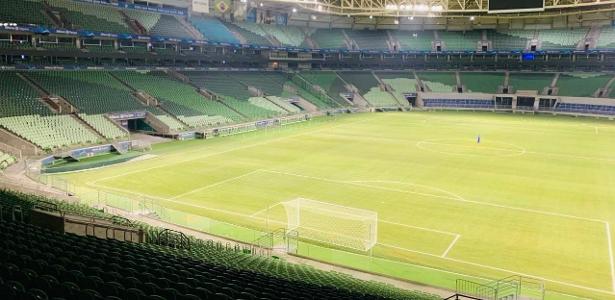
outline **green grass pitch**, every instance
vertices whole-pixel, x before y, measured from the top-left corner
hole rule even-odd
[[[321,118],[281,128],[222,138],[169,143],[153,146],[154,158],[95,170],[59,175],[71,181],[75,192],[85,198],[94,196],[97,189],[138,199],[147,198],[170,210],[166,216],[180,223],[249,241],[259,236],[238,232],[199,218],[205,217],[267,232],[285,225],[286,220],[280,202],[299,197],[375,211],[379,215],[378,240],[371,257],[307,244],[300,244],[299,253],[323,260],[428,284],[453,288],[456,277],[479,281],[519,274],[543,279],[548,290],[547,299],[576,299],[571,295],[596,299],[615,299],[611,232],[615,221],[615,125],[612,121],[563,117],[482,113],[413,112],[407,113],[363,114]],[[483,141],[476,144],[477,134]]]

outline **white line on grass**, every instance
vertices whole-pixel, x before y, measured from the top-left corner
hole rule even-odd
[[[373,119],[364,119],[362,120],[345,123],[310,131],[288,136],[273,139],[252,144],[240,146],[218,152],[210,153],[198,156],[186,155],[194,152],[198,153],[203,151],[201,148],[193,151],[187,151],[176,154],[179,156],[186,156],[191,158],[183,159],[161,164],[159,165],[146,168],[137,168],[132,171],[124,172],[121,174],[109,176],[92,181],[95,184],[101,181],[121,177],[132,174],[179,164],[181,163],[199,160],[227,153],[254,147],[271,144],[276,142],[294,138],[328,130],[356,123],[365,123]],[[170,157],[168,156],[164,158]]]
[[[602,223],[606,221],[578,216],[554,212],[517,207],[486,202],[471,200],[466,199],[458,195],[449,192],[450,195],[454,195],[457,197],[451,197],[426,193],[410,191],[401,189],[390,188],[367,184],[364,184],[351,181],[344,181],[329,179],[286,172],[270,170],[262,170],[263,172],[267,172],[284,175],[306,178],[328,182],[346,184],[384,190],[394,192],[412,194],[426,196],[443,199],[480,205],[489,206],[505,209],[521,211],[553,216],[575,219]]]
[[[390,246],[397,249],[438,258],[455,262],[494,270],[514,274],[535,278],[541,280],[563,285],[586,290],[603,293],[611,294],[615,294],[615,291],[610,291],[588,287],[576,284],[553,280],[541,277],[500,268],[462,260],[448,257],[442,257],[439,255],[413,250],[391,245],[378,243],[386,247]],[[192,207],[201,208],[206,210],[217,211],[233,215],[257,219],[260,220],[267,221],[265,218],[257,217],[235,212],[198,205],[175,200],[171,200],[159,197],[150,197],[158,200],[170,202]],[[113,188],[108,188],[121,191],[130,194],[145,196],[143,195],[126,190]],[[273,220],[268,220],[269,222],[281,224],[285,224],[287,223]],[[104,189],[109,187],[100,187]]]
[[[610,261],[610,269],[611,273],[612,285],[613,293],[615,293],[615,266],[613,250],[610,224],[609,222],[605,222],[606,229],[607,235],[608,246]]]
[[[172,200],[180,198],[187,195],[202,191],[211,188],[227,183],[233,181],[249,176],[260,171],[261,171],[261,169],[257,169],[241,175],[223,180],[198,188],[191,190],[168,199],[168,200]]]
[[[384,220],[378,220],[379,222],[384,223],[400,226],[405,227],[417,229],[430,232],[453,236],[457,236],[460,234],[455,233],[438,230],[434,229],[416,226],[398,223]]]
[[[447,256],[453,247],[459,239],[462,236],[458,234],[450,244],[447,249],[446,249],[442,255],[443,258],[447,257]]]

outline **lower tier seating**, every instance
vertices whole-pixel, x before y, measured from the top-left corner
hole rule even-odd
[[[495,105],[494,100],[486,100],[464,99],[424,99],[424,107],[433,108],[456,108],[479,109],[494,109]]]
[[[103,115],[100,114],[96,115],[90,115],[82,113],[78,116],[91,126],[98,132],[108,139],[115,139],[127,136],[126,132],[121,130],[118,126],[114,124]]]
[[[99,141],[97,136],[84,127],[77,121],[68,115],[50,116],[27,115],[23,116],[17,116],[0,118],[0,126],[29,141],[45,150],[51,150],[78,144],[87,144],[94,143]]]
[[[16,158],[10,155],[11,154],[4,153],[0,151],[0,171],[5,169],[9,166],[16,162]]]
[[[24,212],[26,223],[31,217],[28,211],[41,200],[59,204],[59,209],[70,214],[76,213],[121,222],[110,215],[85,207],[59,203],[52,200],[9,192],[0,190],[0,204],[3,208],[0,220],[0,250],[3,254],[0,258],[0,294],[5,299],[54,299],[58,297],[65,300],[98,299],[135,299],[152,300],[173,299],[177,300],[222,299],[349,299],[386,299],[431,300],[440,299],[431,295],[401,290],[382,284],[358,280],[343,274],[320,271],[307,266],[290,264],[278,259],[255,256],[234,248],[226,248],[222,245],[193,239],[189,248],[176,249],[156,244],[155,239],[147,239],[149,243],[134,243],[57,233],[46,229],[17,221],[10,221],[11,210],[18,205]],[[126,225],[145,229],[149,237],[159,229],[136,223]]]

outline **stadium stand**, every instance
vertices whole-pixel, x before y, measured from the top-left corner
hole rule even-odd
[[[195,28],[201,32],[207,40],[218,42],[230,43],[235,44],[239,44],[240,42],[234,35],[222,22],[215,18],[207,17],[192,17],[190,20]]]
[[[360,94],[373,106],[399,106],[399,103],[394,99],[392,95],[385,91],[381,90],[380,84],[371,72],[341,72],[337,73],[348,83],[354,85],[358,89]]]
[[[301,73],[301,76],[305,78],[310,83],[323,89],[327,94],[335,99],[343,100],[340,94],[347,92],[343,82],[337,75],[335,72],[324,71],[322,72],[316,72],[306,71]]]
[[[578,43],[585,37],[589,30],[585,28],[576,28],[574,29],[565,29],[543,30],[539,31],[539,37],[542,42],[541,49],[545,50],[576,49]]]
[[[71,28],[76,29],[85,29],[102,32],[123,33],[132,33],[132,30],[128,27],[120,13],[113,7],[68,0],[46,0],[55,10],[59,11],[64,18],[68,21]]]
[[[2,153],[4,152],[0,151],[0,171],[4,170],[5,169],[16,162],[16,158],[11,155],[7,153]]]
[[[494,30],[487,30],[487,39],[492,42],[492,49],[498,49],[521,50],[528,48],[528,44],[529,40],[533,38],[535,33],[533,31],[511,30],[496,31]]]
[[[498,87],[503,85],[505,77],[504,73],[491,73],[469,72],[460,72],[461,83],[465,86],[467,92],[494,93],[498,92]]]
[[[2,109],[0,109],[0,117],[4,117],[26,115],[49,115],[51,112],[48,107],[39,100],[40,95],[14,72],[3,71],[5,72],[0,72],[0,99],[2,103]]]
[[[376,72],[377,76],[381,79],[383,83],[389,85],[393,90],[392,92],[397,99],[399,101],[405,106],[409,105],[404,95],[406,93],[413,93],[417,92],[417,81],[412,73],[408,72]]]
[[[103,115],[91,115],[80,113],[79,117],[91,126],[96,129],[98,133],[99,133],[104,137],[108,139],[117,139],[126,136],[126,132],[122,131],[118,126],[108,119]]]
[[[311,36],[312,40],[317,44],[318,48],[327,49],[346,49],[347,47],[344,42],[345,38],[343,34],[343,29],[317,29]]]
[[[172,37],[183,38],[193,38],[191,34],[186,30],[177,18],[177,16],[165,15],[161,15],[158,21],[149,31],[150,35],[155,35]]]
[[[132,9],[128,9],[123,11],[129,18],[138,21],[149,33],[159,21],[162,15],[156,13],[139,10]]]
[[[68,115],[50,116],[27,115],[25,116],[16,116],[0,118],[0,127],[4,127],[13,133],[31,142],[44,150],[52,150],[73,145],[82,145],[99,142],[98,136],[84,128],[80,123]]]
[[[130,90],[112,77],[107,72],[97,71],[89,71],[85,72],[75,71],[66,71],[62,72],[52,71],[43,71],[39,72],[29,72],[24,75],[33,80],[50,93],[64,98],[80,110],[79,112],[90,114],[101,114],[111,112],[122,112],[143,110],[143,106],[135,99],[130,95]]]
[[[153,300],[166,299],[190,300],[205,299],[386,299],[434,300],[439,298],[426,294],[402,290],[383,284],[363,281],[338,273],[320,271],[308,266],[291,264],[280,260],[252,255],[235,248],[228,248],[216,243],[190,238],[190,249],[165,246],[164,239],[154,238],[163,230],[140,223],[130,223],[111,215],[84,206],[68,204],[45,198],[0,190],[0,205],[4,207],[0,223],[1,247],[4,254],[0,259],[0,293],[12,299],[47,299],[57,297],[68,299],[141,299]],[[70,216],[95,218],[144,230],[149,238],[147,243],[139,243],[62,234],[26,223],[31,219],[31,210],[42,202],[57,206],[59,211]],[[11,211],[16,207],[22,208],[25,222],[12,221]]]
[[[44,14],[45,8],[43,2],[34,0],[26,0],[22,1],[0,1],[0,20],[14,22],[20,24],[30,24],[53,25],[53,22]]]
[[[433,47],[432,43],[434,39],[434,32],[430,31],[412,32],[408,31],[395,30],[391,32],[394,38],[398,40],[401,48],[400,50],[426,51],[431,51]]]
[[[514,91],[525,90],[538,91],[538,93],[542,93],[545,87],[550,86],[554,78],[554,74],[540,73],[510,73],[509,86],[513,86],[512,87]]]
[[[444,42],[445,49],[454,51],[463,50],[476,50],[478,47],[478,43],[482,38],[482,31],[467,31],[463,32],[451,31],[439,31],[438,33],[440,40]]]
[[[615,27],[609,26],[605,26],[601,28],[600,32],[600,36],[597,42],[597,48],[602,49],[611,49],[615,48]]]
[[[495,109],[495,104],[493,100],[462,99],[423,99],[424,103],[424,107],[429,108],[442,108],[465,109]]]
[[[388,50],[389,48],[387,45],[387,35],[385,31],[377,30],[346,30],[348,36],[357,43],[359,49],[380,50]]]
[[[556,106],[555,110],[559,112],[572,113],[588,114],[601,115],[615,115],[615,106],[609,105],[592,104],[578,103],[560,103]]]
[[[298,47],[304,42],[306,35],[302,29],[298,27],[292,26],[282,26],[262,24],[260,25],[264,32],[276,38],[283,46],[287,46]]]
[[[596,92],[600,89],[605,87],[610,80],[613,79],[613,75],[595,74],[589,73],[567,73],[565,74],[560,74],[557,82],[558,94],[563,95],[581,97],[594,97]]]
[[[150,72],[146,74],[128,71],[113,73],[136,89],[144,91],[161,101],[160,106],[184,122],[192,127],[201,127],[227,123],[242,118],[234,112],[217,101],[207,99],[198,93],[195,88],[189,85],[170,78],[161,72]]]
[[[255,45],[270,46],[272,45],[266,37],[262,35],[253,32],[244,28],[250,25],[245,25],[251,23],[236,23],[238,24],[230,23],[225,23],[226,27],[233,32],[235,32],[245,38],[246,42],[249,44]]]
[[[433,92],[444,92],[448,93],[454,91],[457,84],[454,73],[444,72],[421,72],[417,74],[423,83],[425,85]]]

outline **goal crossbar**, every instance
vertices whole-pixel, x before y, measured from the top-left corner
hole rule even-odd
[[[292,230],[298,232],[301,238],[315,241],[326,244],[331,244],[363,251],[368,251],[377,243],[377,227],[378,217],[377,213],[373,211],[319,201],[303,198],[297,198],[282,203],[287,215],[288,221],[288,231]]]

